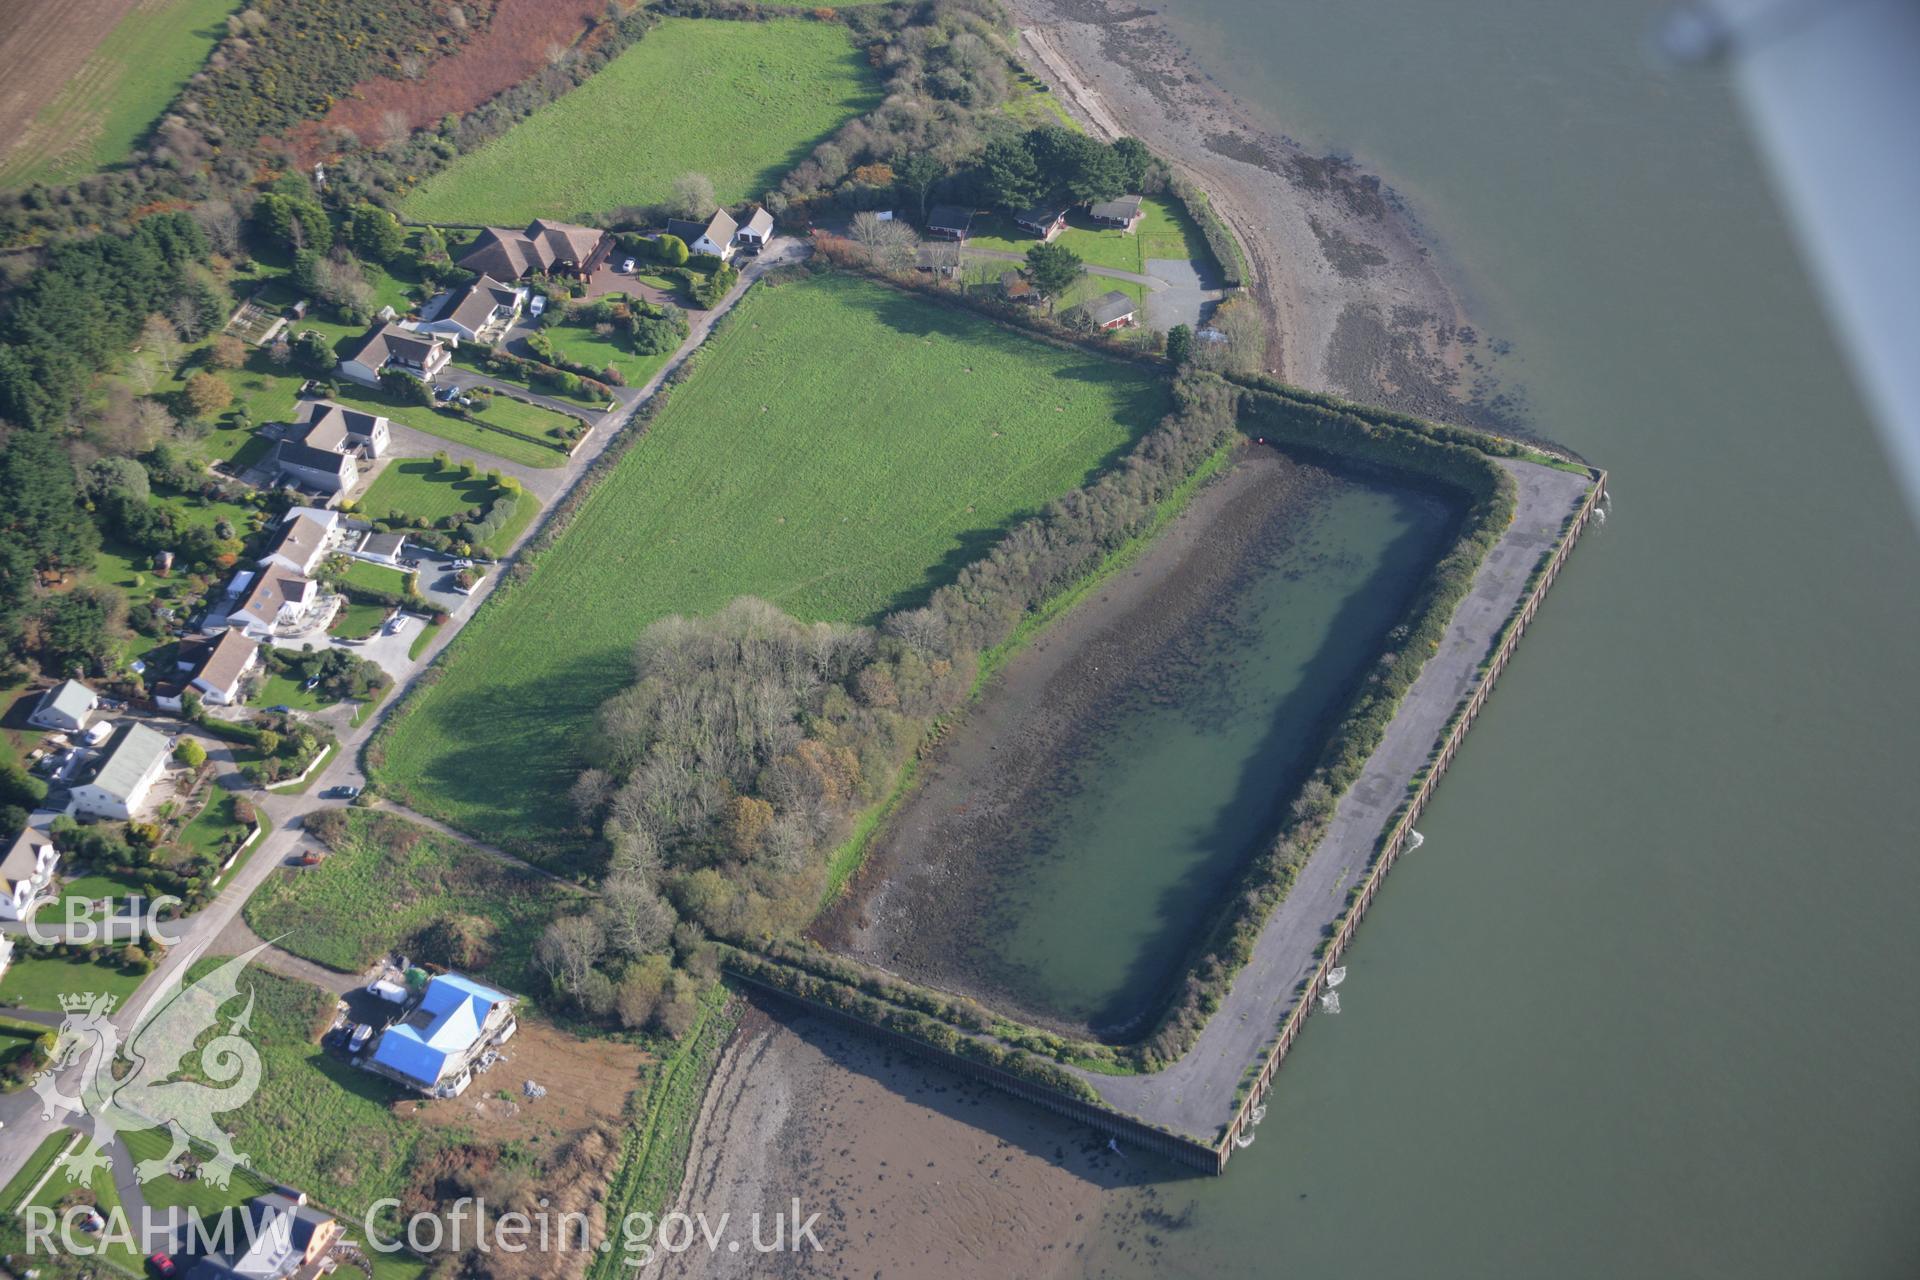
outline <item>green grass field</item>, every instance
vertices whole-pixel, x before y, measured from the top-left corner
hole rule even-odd
[[[408,221],[520,226],[539,216],[575,218],[666,198],[675,179],[688,171],[710,176],[722,203],[758,197],[844,121],[871,108],[878,100],[875,76],[838,24],[797,20],[751,22],[669,19],[585,83],[488,144],[427,179],[403,203]]]
[[[67,182],[124,160],[226,33],[225,18],[243,5],[240,0],[148,0],[122,18],[71,79],[47,102],[0,161],[0,189],[18,189],[36,182]]]
[[[530,579],[482,609],[454,640],[439,682],[423,692],[376,747],[378,781],[415,808],[521,848],[555,839],[565,816],[564,794],[581,765],[579,740],[601,702],[628,679],[626,651],[647,623],[672,612],[707,613],[744,594],[760,595],[803,618],[863,621],[918,600],[992,545],[1008,522],[1082,482],[1166,413],[1170,399],[1159,378],[1133,365],[1041,345],[974,316],[852,278],[831,276],[807,283],[755,288],[699,357],[693,375],[590,498]]]
[[[342,972],[358,972],[393,948],[410,949],[414,932],[447,915],[477,916],[490,921],[496,930],[490,960],[475,970],[515,992],[539,989],[529,964],[533,943],[553,913],[582,895],[514,866],[478,855],[455,842],[393,817],[356,810],[347,812],[350,836],[316,867],[277,870],[247,902],[244,917],[262,937],[276,937],[284,950]]]

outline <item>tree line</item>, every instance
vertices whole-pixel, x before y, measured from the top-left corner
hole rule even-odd
[[[644,629],[634,644],[632,684],[608,700],[599,713],[590,759],[570,795],[579,823],[597,836],[607,866],[601,890],[618,908],[603,921],[564,920],[551,926],[535,952],[556,993],[591,1015],[656,1022],[658,975],[711,970],[710,937],[750,945],[797,933],[819,908],[831,853],[846,840],[859,816],[883,798],[936,723],[969,697],[981,655],[1007,639],[1019,622],[1147,528],[1161,504],[1233,431],[1233,393],[1215,379],[1194,377],[1177,387],[1177,409],[1104,475],[1009,530],[996,547],[914,609],[895,611],[873,627],[800,622],[763,601],[742,598],[708,618],[662,618]],[[645,985],[625,999],[629,977]]]

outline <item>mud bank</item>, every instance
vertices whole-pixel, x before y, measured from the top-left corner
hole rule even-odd
[[[817,1211],[820,1251],[767,1255],[695,1249],[646,1272],[680,1280],[758,1276],[847,1278],[929,1276],[992,1279],[1078,1275],[1084,1234],[1100,1218],[1106,1192],[1139,1187],[1150,1215],[1155,1202],[1151,1185],[1191,1175],[1136,1152],[1117,1154],[1088,1130],[911,1057],[893,1053],[865,1036],[778,1009],[748,1015],[723,1058],[703,1108],[678,1209],[689,1214],[773,1215],[799,1201],[802,1219]]]
[[[1249,856],[1266,841],[1318,748],[1325,726],[1435,548],[1449,516],[1441,503],[1250,448],[1131,566],[1059,620],[1014,660],[923,765],[918,785],[878,834],[861,877],[816,932],[821,940],[856,957],[1067,1032],[1123,1038],[1160,1008],[1192,945]],[[1339,528],[1359,510],[1394,551],[1385,571]],[[1398,502],[1420,517],[1401,532]]]
[[[1296,142],[1265,129],[1246,108],[1212,81],[1153,11],[1118,0],[1014,0],[1022,35],[1021,57],[1091,131],[1104,136],[1123,133],[1140,138],[1211,196],[1214,207],[1235,230],[1249,260],[1249,287],[1261,303],[1269,331],[1269,371],[1291,383],[1421,415],[1516,430],[1514,404],[1492,373],[1497,357],[1468,325],[1459,297],[1437,267],[1412,212],[1380,178],[1342,158],[1313,154]]]

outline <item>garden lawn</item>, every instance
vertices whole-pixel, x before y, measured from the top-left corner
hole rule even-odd
[[[150,0],[132,9],[103,39],[74,76],[46,103],[0,163],[0,189],[20,189],[36,182],[65,183],[125,160],[226,33],[225,18],[242,6],[242,0]]]
[[[254,697],[250,701],[251,705],[262,707],[286,706],[303,711],[317,711],[333,704],[333,700],[323,698],[319,688],[310,691],[303,688],[303,682],[284,673],[276,673],[267,677]]]
[[[1068,228],[1053,242],[1073,250],[1086,264],[1148,275],[1147,259],[1162,258],[1192,260],[1205,271],[1214,269],[1213,261],[1200,230],[1176,202],[1151,196],[1144,199],[1142,221],[1133,233],[1100,226],[1078,209],[1070,212]],[[1040,241],[1017,227],[1004,213],[977,217],[969,247],[1024,254]],[[1102,288],[1124,287],[1123,282],[1104,280]]]
[[[619,371],[627,387],[641,387],[662,367],[672,355],[671,351],[644,355],[635,353],[622,341],[612,336],[601,336],[591,326],[570,324],[549,328],[544,331],[562,356],[599,369],[611,364]]]
[[[537,217],[578,218],[668,198],[674,179],[690,171],[710,176],[721,204],[759,197],[847,119],[871,109],[879,100],[876,76],[839,24],[796,19],[750,22],[670,18],[579,87],[423,182],[401,205],[408,221],[522,226]]]
[[[148,975],[125,973],[114,964],[100,964],[81,959],[29,956],[18,952],[0,982],[0,1002],[37,1010],[60,1012],[60,995],[91,992],[114,995],[123,1005]]]
[[[494,486],[482,475],[463,477],[457,467],[443,470],[430,458],[402,458],[391,461],[359,501],[359,513],[370,519],[379,519],[388,512],[429,521],[461,514],[475,508],[485,509],[495,497]]]
[[[403,704],[368,754],[379,783],[412,807],[537,856],[565,855],[566,791],[582,765],[581,742],[601,702],[630,679],[627,653],[643,627],[668,613],[708,614],[740,595],[759,595],[802,618],[865,621],[920,600],[995,543],[1009,522],[1085,481],[1167,413],[1171,402],[1161,376],[1134,365],[1041,344],[974,315],[851,277],[827,276],[804,283],[755,287],[697,357],[692,374],[584,504],[564,536],[538,557],[531,576],[495,597],[460,632],[441,661],[442,678]]]
[[[492,485],[482,476],[463,478],[456,469],[443,472],[430,458],[399,459],[389,464],[360,500],[359,510],[369,518],[378,520],[388,513],[435,521],[447,516],[460,516],[477,506],[483,513],[497,495]],[[537,500],[524,491],[515,496],[515,513],[487,550],[499,555],[509,549],[541,509]]]
[[[535,449],[555,460],[541,465],[562,465],[567,444],[561,433],[578,427],[578,418],[520,400],[503,393],[497,393],[488,398],[476,415],[481,421],[545,441],[551,441],[551,447],[525,445],[510,438],[510,442],[523,449]],[[479,428],[468,428],[475,431],[481,440],[501,440],[500,434]],[[595,408],[605,408],[605,401],[594,396],[579,401]]]
[[[540,987],[530,965],[533,943],[547,923],[559,910],[587,903],[584,894],[488,856],[394,816],[358,809],[345,811],[349,834],[316,867],[278,869],[244,906],[248,926],[292,953],[341,972],[358,973],[392,949],[416,950],[410,938],[423,927],[449,915],[480,917],[494,928],[489,960],[475,969],[512,992],[525,992]]]
[[[342,639],[363,639],[371,635],[380,628],[390,610],[386,606],[347,601],[342,606],[330,631],[336,637]]]
[[[235,794],[224,787],[216,785],[211,788],[211,796],[199,814],[183,828],[173,842],[176,847],[189,856],[223,857],[228,843],[235,837],[244,838],[247,830],[235,817]]]
[[[344,584],[370,591],[404,595],[408,575],[399,570],[364,560],[351,559],[341,577]]]

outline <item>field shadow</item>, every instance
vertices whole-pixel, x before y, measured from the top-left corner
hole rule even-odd
[[[410,790],[450,797],[465,811],[458,825],[483,839],[519,853],[546,869],[567,872],[588,871],[589,851],[567,833],[567,792],[586,764],[585,750],[600,702],[630,681],[624,646],[581,654],[559,669],[518,681],[502,678],[466,689],[442,680],[431,699],[412,713],[407,727],[413,734],[429,734],[438,741],[396,799]]]
[[[1017,345],[1067,357],[1049,376],[1063,383],[1102,388],[1148,382],[1139,370],[1124,362],[1079,352],[1060,352],[1002,328],[987,319],[934,300],[879,287],[859,285],[872,290],[874,297],[862,301],[880,322],[902,336],[918,339],[941,337],[964,343],[982,343],[1003,349]],[[962,570],[988,555],[1008,531],[1045,511],[1045,503],[1018,509],[1000,519],[956,534],[957,542],[915,584],[898,592],[864,621],[873,625],[889,613],[923,607],[938,589],[955,581]],[[1156,383],[1150,395],[1116,395],[1109,402],[1113,420],[1125,428],[1125,437],[1087,465],[1076,481],[1055,497],[1088,484],[1116,467],[1173,408],[1170,393]]]

